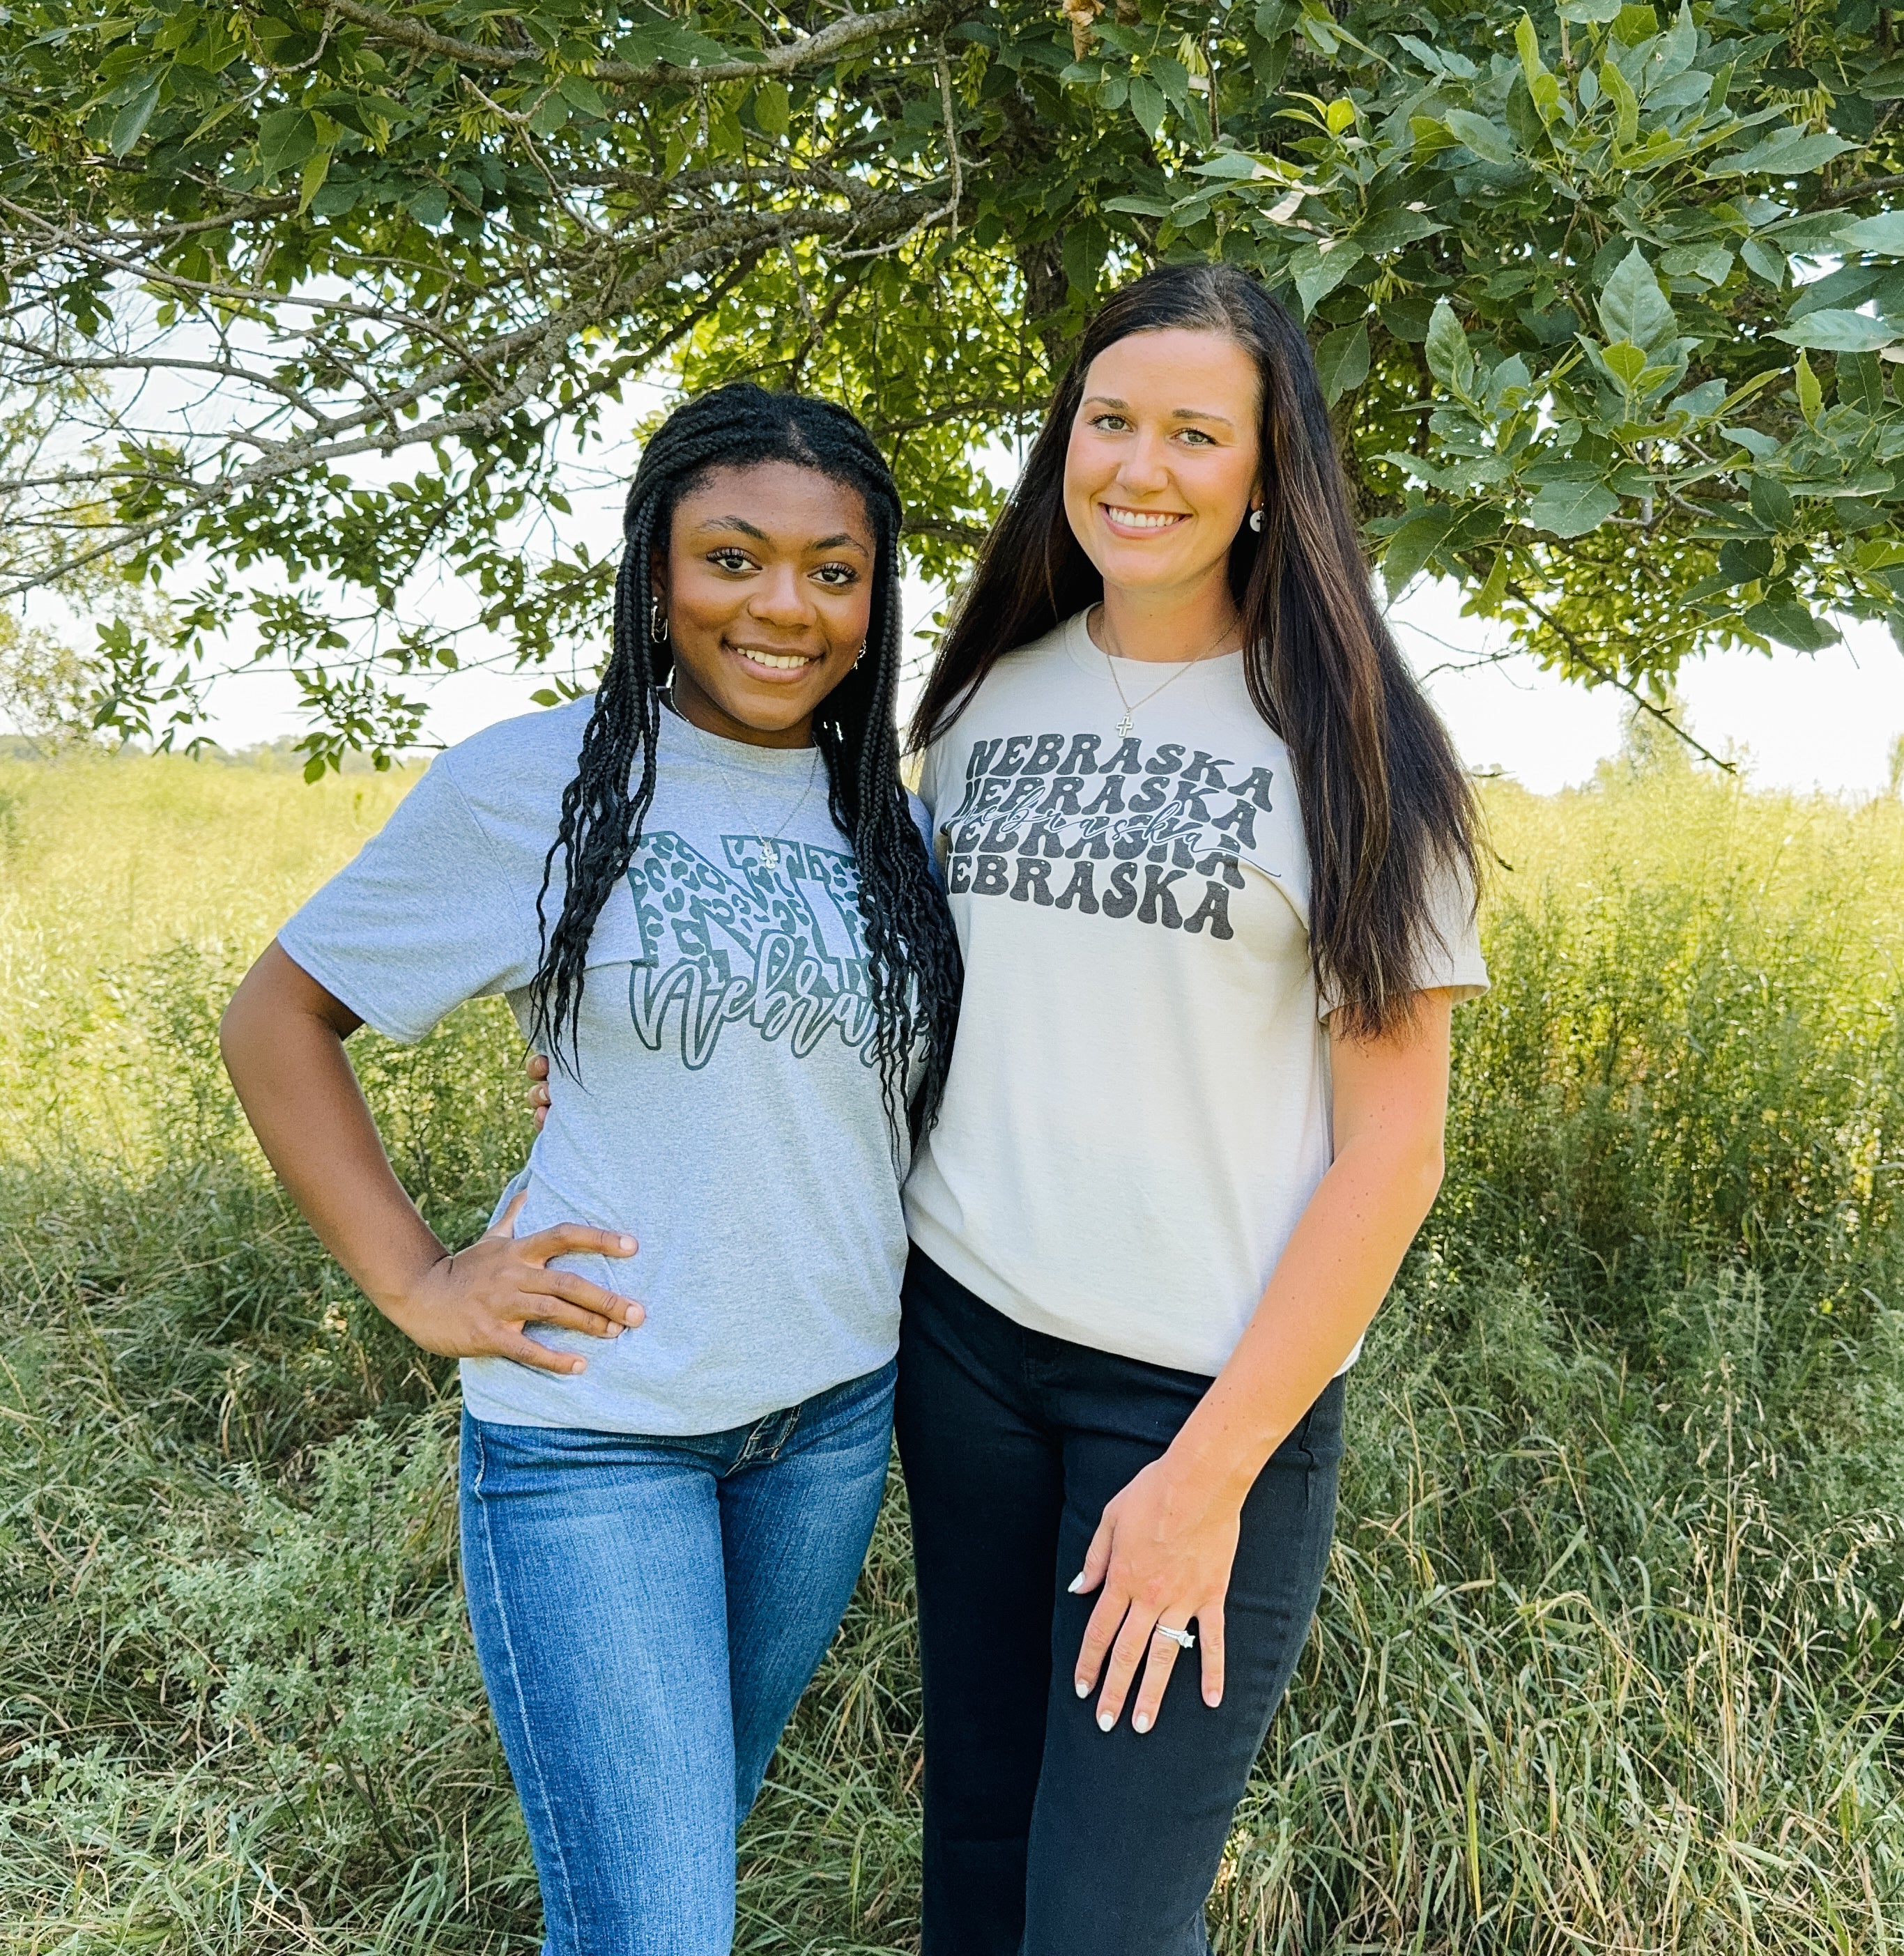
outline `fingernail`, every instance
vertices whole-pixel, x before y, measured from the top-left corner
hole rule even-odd
[[[631,1327],[637,1325],[642,1322],[645,1314],[642,1307],[631,1304],[627,1308],[625,1314],[627,1323]]]
[[[1081,1699],[1089,1696],[1091,1686],[1088,1681],[1081,1678],[1075,1678],[1074,1686],[1076,1694]]]
[[[1067,1586],[1068,1592],[1074,1595],[1081,1593],[1086,1580],[1085,1572],[1081,1570]]]
[[[1100,1730],[1107,1733],[1112,1730],[1116,1722],[1114,1716],[1108,1712],[1100,1712],[1098,1715],[1097,1722]]]
[[[1133,1715],[1132,1724],[1134,1730],[1140,1734],[1148,1731],[1151,1727],[1151,1721],[1148,1715],[1140,1712]]]
[[[636,1247],[635,1240],[631,1235],[622,1235],[617,1238],[617,1247],[623,1254],[632,1253]]]

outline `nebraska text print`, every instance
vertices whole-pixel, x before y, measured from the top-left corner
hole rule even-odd
[[[756,836],[721,837],[725,865],[713,863],[677,834],[663,831],[648,835],[627,873],[639,919],[643,955],[630,976],[630,1003],[638,1037],[658,1052],[674,1015],[682,1062],[692,1071],[706,1065],[727,1027],[742,1023],[769,1043],[785,1038],[795,1058],[806,1058],[832,1030],[869,1066],[874,1015],[868,987],[856,864],[851,853],[807,844],[779,842],[770,853]]]
[[[1271,771],[1261,766],[1231,778],[1232,762],[1173,742],[1148,749],[1135,736],[1114,744],[1099,734],[1049,734],[979,740],[970,751],[961,802],[937,824],[947,838],[947,885],[951,894],[997,898],[1230,940],[1230,892],[1244,887],[1239,858],[1255,851],[1257,817],[1271,812]]]

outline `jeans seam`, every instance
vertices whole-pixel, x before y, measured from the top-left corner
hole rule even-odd
[[[534,1774],[537,1795],[549,1825],[549,1838],[561,1885],[563,1903],[568,1917],[570,1934],[573,1947],[582,1947],[582,1938],[573,1887],[557,1828],[554,1823],[556,1809],[535,1745],[533,1725],[526,1707],[490,1526],[484,1505],[482,1484],[486,1463],[478,1423],[471,1421],[477,1453],[477,1468],[472,1488],[476,1512],[482,1525],[483,1558],[491,1585],[492,1603],[500,1630],[508,1669],[510,1688],[513,1696],[528,1762]]]
[[[800,1423],[800,1417],[804,1405],[804,1402],[791,1409],[785,1428],[768,1457],[770,1461],[777,1462],[791,1442]]]

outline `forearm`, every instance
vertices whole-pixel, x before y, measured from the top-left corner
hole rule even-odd
[[[1373,1138],[1348,1146],[1334,1163],[1306,1208],[1237,1348],[1168,1451],[1173,1465],[1219,1502],[1239,1504],[1271,1456],[1338,1371],[1374,1316],[1430,1207],[1440,1182],[1439,1145],[1401,1144]]]
[[[319,1238],[368,1297],[387,1313],[446,1252],[396,1179],[344,1049],[343,1038],[355,1019],[339,1022],[336,1005],[273,944],[248,975],[224,1015],[220,1040],[228,1071],[264,1152]]]

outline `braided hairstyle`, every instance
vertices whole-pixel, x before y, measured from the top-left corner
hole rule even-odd
[[[961,975],[955,933],[900,778],[894,708],[901,646],[899,496],[888,464],[856,417],[833,402],[738,383],[701,396],[672,413],[646,443],[624,508],[624,551],[616,582],[611,655],[599,684],[537,898],[542,955],[532,988],[535,1037],[572,1072],[587,954],[595,920],[636,853],[655,791],[663,696],[674,664],[671,645],[651,631],[651,566],[667,547],[677,503],[717,468],[781,461],[814,470],[863,497],[876,540],[870,628],[859,664],[819,705],[812,731],[829,778],[829,810],[857,857],[869,991],[876,1020],[869,1051],[878,1068],[897,1161],[902,1132],[915,1140],[935,1116],[949,1062]],[[559,854],[563,862],[561,909],[551,929],[545,908]]]

